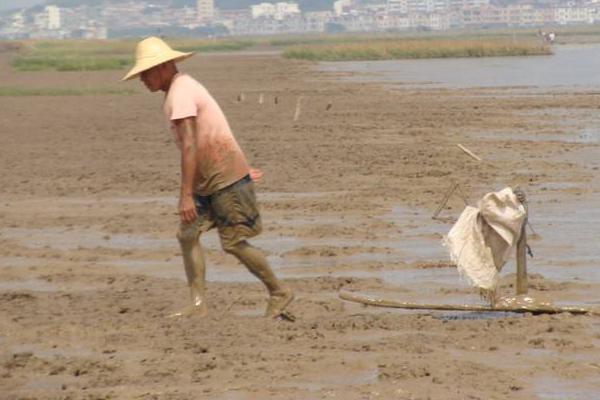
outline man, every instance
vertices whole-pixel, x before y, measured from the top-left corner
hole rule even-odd
[[[172,127],[181,155],[181,187],[179,201],[180,228],[177,237],[181,246],[184,264],[192,301],[191,305],[174,316],[193,315],[205,316],[207,312],[205,297],[205,263],[199,239],[201,233],[217,227],[223,250],[239,259],[267,287],[270,297],[265,316],[278,317],[293,299],[293,292],[288,288],[284,288],[272,271],[264,255],[246,240],[257,235],[262,231],[260,216],[257,207],[253,181],[261,178],[261,172],[250,168],[246,159],[235,139],[220,107],[206,89],[190,76],[178,72],[176,62],[184,60],[194,54],[175,51],[159,38],[151,37],[139,42],[136,51],[136,64],[122,80],[129,80],[140,76],[141,80],[151,92],[165,91],[164,112]]]

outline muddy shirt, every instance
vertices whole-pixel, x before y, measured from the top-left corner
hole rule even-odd
[[[196,122],[197,148],[197,170],[194,185],[194,192],[204,196],[209,195],[241,179],[249,173],[249,168],[246,158],[234,137],[225,116],[217,103],[206,89],[198,82],[188,75],[179,73],[173,79],[169,90],[166,95],[163,108],[166,116],[171,123],[171,128],[175,134],[175,125],[173,121],[190,117],[194,117]],[[177,134],[175,139],[179,140]],[[179,148],[181,143],[177,142]]]

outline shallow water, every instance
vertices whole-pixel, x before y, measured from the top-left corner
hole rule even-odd
[[[534,385],[536,393],[541,400],[586,400],[597,399],[600,391],[600,385],[597,379],[579,377],[575,380],[560,379],[555,376],[545,378],[536,380]]]
[[[464,58],[347,62],[320,62],[320,68],[326,71],[355,73],[347,79],[355,81],[366,81],[424,87],[526,87],[584,89],[600,86],[600,45],[567,45],[553,47],[554,55],[544,56]]]

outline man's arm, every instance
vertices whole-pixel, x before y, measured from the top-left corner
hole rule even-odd
[[[181,187],[179,205],[179,213],[181,221],[185,223],[191,223],[198,217],[193,197],[193,187],[197,170],[197,146],[195,126],[195,118],[191,117],[173,121],[176,128],[176,133],[181,143]]]

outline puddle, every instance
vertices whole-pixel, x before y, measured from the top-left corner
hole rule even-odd
[[[57,286],[45,281],[41,280],[33,279],[28,280],[12,281],[0,281],[0,292],[5,291],[27,291],[48,292],[52,292],[59,291],[59,288]]]
[[[518,318],[523,317],[523,314],[516,313],[510,312],[445,312],[440,315],[434,316],[435,319],[446,320],[486,320],[491,319],[514,318]]]
[[[570,182],[544,182],[537,185],[538,186],[543,190],[556,190],[560,191],[561,190],[578,189],[582,188],[582,183]]]
[[[25,280],[0,281],[0,292],[7,291],[23,291],[46,292],[59,292],[63,291],[74,292],[84,292],[98,289],[98,286],[86,285],[75,282],[67,282],[59,284],[51,283],[44,280],[36,279],[27,279]]]
[[[568,380],[552,376],[538,379],[534,382],[534,391],[540,400],[586,400],[597,399],[600,392],[600,381],[596,378],[587,378],[579,377],[575,380]]]
[[[87,249],[106,248],[140,250],[152,250],[168,248],[172,248],[174,244],[174,239],[161,239],[132,235],[118,234],[110,235],[99,231],[56,228],[33,229],[21,228],[1,228],[0,234],[3,238],[17,240],[25,247],[34,249],[47,248],[64,251],[73,250],[83,248]]]
[[[53,261],[44,258],[36,257],[18,257],[0,257],[0,268],[22,268],[34,266],[38,266],[42,265],[47,266],[56,264],[60,262],[55,260]]]
[[[345,388],[353,386],[359,386],[377,383],[379,375],[379,371],[377,367],[369,365],[364,365],[364,361],[350,361],[341,365],[337,364],[328,368],[322,366],[313,372],[303,372],[297,377],[292,377],[283,385],[275,385],[280,388],[287,388],[291,387],[306,390],[312,392],[317,392],[326,389],[331,389],[340,386]]]
[[[570,133],[538,133],[540,134],[521,132],[482,132],[473,136],[481,139],[496,140],[528,141],[537,142],[554,142],[577,143],[582,143],[589,144],[600,143],[600,127],[598,128],[586,128]]]
[[[271,201],[294,200],[299,199],[320,198],[329,196],[342,194],[347,193],[342,191],[334,192],[263,192],[259,191],[257,194],[259,201]]]

